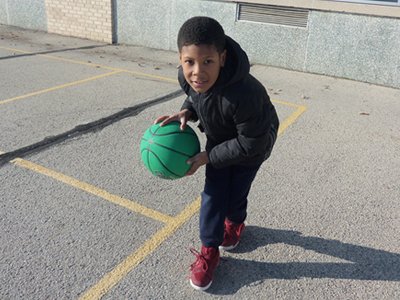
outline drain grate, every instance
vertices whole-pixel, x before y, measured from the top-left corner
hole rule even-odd
[[[309,10],[304,8],[298,8],[282,6],[268,5],[253,4],[243,3],[238,3],[238,7],[237,20],[242,21],[247,21],[280,25],[299,27],[306,28],[308,23]]]

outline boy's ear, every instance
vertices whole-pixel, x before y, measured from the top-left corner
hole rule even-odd
[[[226,48],[220,55],[220,61],[221,67],[224,67],[226,60],[226,52],[227,54]]]

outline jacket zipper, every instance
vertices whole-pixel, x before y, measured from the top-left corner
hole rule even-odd
[[[205,109],[207,98],[205,99],[201,96],[199,94],[199,103],[200,109],[199,109],[201,113],[201,123],[204,129],[204,133],[205,132],[207,136],[209,132],[209,131],[205,121]]]

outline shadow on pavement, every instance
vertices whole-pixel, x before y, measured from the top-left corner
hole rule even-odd
[[[248,226],[243,236],[241,243],[233,253],[241,253],[250,252],[270,244],[281,243],[301,247],[308,250],[342,259],[349,262],[298,262],[276,263],[244,260],[230,257],[222,257],[220,266],[217,270],[213,284],[207,292],[218,295],[227,295],[236,293],[240,288],[250,285],[256,285],[264,280],[273,279],[326,278],[360,280],[391,281],[400,281],[400,254],[341,242],[336,240],[332,240],[315,237],[302,236],[300,232],[264,228],[253,226]]]

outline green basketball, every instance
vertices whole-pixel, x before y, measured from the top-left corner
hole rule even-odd
[[[161,127],[159,123],[153,125],[146,130],[141,140],[140,148],[141,154],[141,158],[144,164],[151,173],[159,177],[166,179],[177,179],[183,177],[191,167],[186,161],[191,157],[200,152],[200,144],[197,136],[193,129],[187,125],[183,132],[180,128],[180,122],[175,121],[167,124]]]

